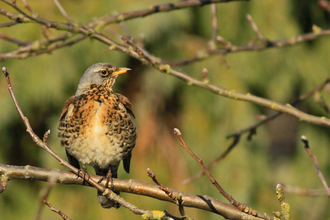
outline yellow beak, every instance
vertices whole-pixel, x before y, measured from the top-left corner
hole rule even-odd
[[[123,74],[132,69],[124,67],[121,67],[119,68],[114,72],[113,71],[113,75],[118,75]]]

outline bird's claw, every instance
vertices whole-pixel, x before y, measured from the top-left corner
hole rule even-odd
[[[77,174],[77,178],[81,177],[83,181],[82,184],[83,185],[85,185],[86,181],[85,180],[87,175],[87,178],[89,181],[90,177],[90,176],[87,172],[86,166],[84,164],[81,169],[80,168]]]

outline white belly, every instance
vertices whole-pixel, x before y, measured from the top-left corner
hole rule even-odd
[[[98,166],[101,168],[107,168],[111,165],[116,165],[122,160],[124,156],[123,149],[120,144],[121,143],[115,136],[107,135],[105,134],[109,132],[109,127],[103,123],[103,114],[95,114],[89,122],[87,129],[85,134],[80,138],[73,140],[71,146],[67,149],[71,155],[72,155],[84,164],[88,164],[92,166]]]

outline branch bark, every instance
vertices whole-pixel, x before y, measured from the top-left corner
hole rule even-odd
[[[77,178],[77,175],[69,171],[54,170],[30,166],[19,166],[0,164],[0,174],[1,178],[7,178],[8,180],[19,179],[25,179],[47,182],[51,175],[58,175],[57,183],[66,184],[82,185],[83,181],[81,178]],[[198,195],[187,193],[172,189],[168,189],[173,193],[173,196],[182,196],[183,201],[182,206],[196,208],[215,213],[220,215],[228,219],[246,219],[259,220],[261,219],[241,212],[233,206],[222,202],[216,199],[206,195]],[[113,186],[116,192],[118,191],[135,194],[149,197],[168,202],[175,203],[175,201],[167,195],[164,191],[159,188],[159,186],[146,183],[131,179],[125,180],[113,178]],[[90,174],[90,178],[97,182],[103,177]],[[106,179],[99,184],[103,187],[106,183]],[[90,185],[85,184],[84,186],[90,187]]]

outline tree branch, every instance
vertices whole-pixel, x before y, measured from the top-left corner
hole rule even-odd
[[[301,139],[304,144],[304,147],[307,152],[311,158],[314,164],[318,175],[324,187],[327,191],[327,194],[329,198],[330,196],[330,189],[328,185],[320,168],[318,164],[318,162],[315,155],[311,152],[309,145],[308,139],[303,135],[302,137],[301,135]]]
[[[274,219],[276,218],[268,216],[265,214],[261,213],[254,210],[248,206],[237,201],[221,187],[219,183],[215,180],[211,174],[205,166],[201,158],[198,158],[185,142],[179,129],[175,128],[174,127],[174,132],[178,137],[180,139],[181,145],[192,157],[196,160],[203,170],[203,171],[209,178],[211,182],[226,199],[234,206],[241,211],[250,215],[258,217],[264,219]]]
[[[0,172],[1,180],[6,177],[7,180],[18,179],[27,179],[37,181],[48,181],[51,175],[58,175],[57,183],[64,184],[72,184],[81,186],[83,182],[82,178],[77,178],[77,175],[69,171],[54,170],[30,166],[19,166],[0,164]],[[256,220],[261,218],[249,216],[231,205],[219,201],[211,197],[192,194],[183,192],[168,188],[172,192],[174,196],[182,195],[183,205],[185,207],[189,207],[196,208],[215,213],[229,219],[243,219],[249,217],[249,219]],[[159,186],[146,183],[131,179],[125,180],[113,178],[113,187],[115,191],[123,192],[145,196],[168,202],[175,203],[175,201],[167,195],[164,191],[159,188]],[[90,174],[90,178],[96,182],[97,182],[103,178],[100,176]],[[103,180],[100,184],[101,186],[105,186],[107,180]],[[84,186],[91,187],[86,182]]]

